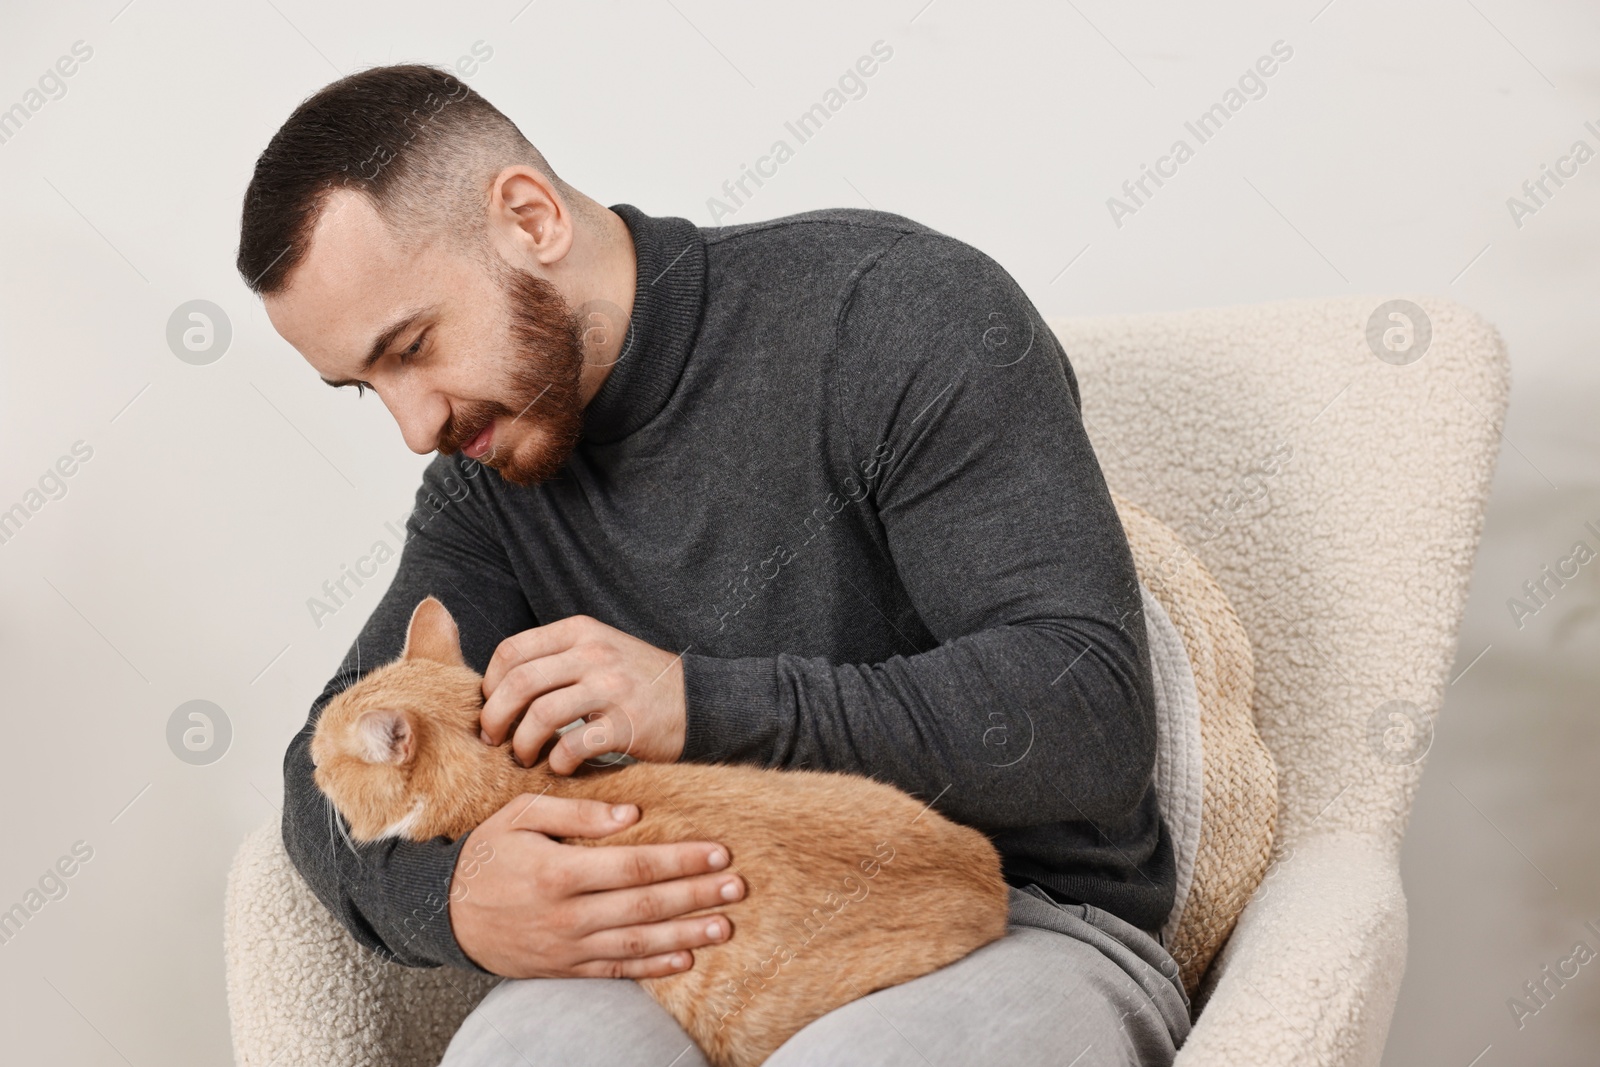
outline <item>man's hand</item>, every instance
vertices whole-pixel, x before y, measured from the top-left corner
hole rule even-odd
[[[634,824],[639,810],[630,804],[619,819],[611,806],[597,801],[522,794],[475,828],[459,853],[449,895],[450,920],[458,945],[479,966],[505,977],[660,977],[690,968],[693,948],[726,940],[732,927],[724,915],[678,916],[741,899],[745,888],[739,875],[715,872],[728,865],[728,852],[715,843],[697,842],[591,848],[552,841],[550,836],[600,838]]]
[[[587,616],[578,615],[513,635],[500,642],[486,670],[482,686],[487,701],[479,717],[485,741],[500,745],[515,724],[511,750],[524,766],[531,766],[549,739],[566,724],[586,718],[590,725],[568,731],[550,752],[549,765],[553,773],[571,775],[585,760],[609,752],[625,753],[646,762],[675,762],[684,747],[686,703],[681,658]]]

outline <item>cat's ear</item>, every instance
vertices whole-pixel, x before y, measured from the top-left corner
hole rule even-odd
[[[458,628],[450,613],[438,599],[430,595],[422,600],[415,608],[409,624],[405,646],[402,652],[402,659],[425,659],[455,666],[465,666],[465,661],[461,651]]]
[[[416,734],[405,711],[380,709],[366,712],[356,721],[355,738],[359,756],[367,762],[375,764],[406,764],[416,752]]]

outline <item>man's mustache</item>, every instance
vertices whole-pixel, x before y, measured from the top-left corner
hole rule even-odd
[[[458,420],[454,415],[450,417],[441,433],[437,448],[441,454],[452,455],[457,453],[491,422],[502,415],[512,414],[503,405],[495,404],[464,416]]]

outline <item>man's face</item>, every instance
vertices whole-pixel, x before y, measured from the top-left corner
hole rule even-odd
[[[580,380],[584,356],[581,320],[555,286],[490,254],[496,270],[441,241],[408,253],[365,197],[351,191],[332,192],[312,235],[309,251],[291,274],[290,287],[263,300],[271,323],[328,382],[363,382],[375,390],[397,422],[408,446],[416,453],[463,451],[521,486],[548,479],[560,470],[581,436],[583,409]]]

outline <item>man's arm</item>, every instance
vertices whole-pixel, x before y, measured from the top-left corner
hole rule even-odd
[[[489,474],[467,461],[440,456],[426,469],[394,581],[286,753],[283,837],[291,859],[321,901],[360,943],[407,966],[451,966],[512,977],[661,977],[693,966],[692,950],[727,938],[732,930],[725,917],[703,912],[742,898],[745,884],[728,866],[728,852],[713,841],[589,848],[563,841],[573,837],[601,838],[624,829],[641,816],[638,806],[523,794],[455,842],[440,837],[423,843],[391,840],[356,846],[346,842],[313,778],[308,745],[323,706],[362,674],[400,655],[413,609],[429,593],[439,598],[454,618],[466,662],[481,670],[503,638],[528,630],[535,623],[492,520]]]
[[[685,761],[739,761],[870,774],[932,801],[948,816],[990,832],[1066,820],[1126,827],[1148,790],[1155,757],[1155,713],[1141,604],[1131,552],[1080,417],[1076,383],[1059,342],[1018,287],[993,260],[948,237],[909,234],[862,273],[839,324],[840,407],[859,459],[881,458],[881,468],[844,471],[872,487],[866,494],[839,489],[875,513],[914,609],[939,646],[873,664],[840,664],[788,654],[725,659],[690,653],[683,657],[686,698]]]
[[[351,847],[335,823],[329,803],[314,783],[309,747],[317,719],[329,700],[369,671],[400,656],[412,610],[429,593],[439,598],[456,620],[466,661],[482,668],[501,639],[535,624],[503,549],[488,531],[485,472],[469,461],[440,456],[425,469],[394,579],[334,676],[313,705],[306,725],[289,744],[284,760],[283,838],[290,858],[320,900],[361,944],[410,967],[446,965],[488,973],[464,954],[452,934],[448,904],[452,876],[466,835],[453,842],[441,837],[427,842],[389,840]]]

